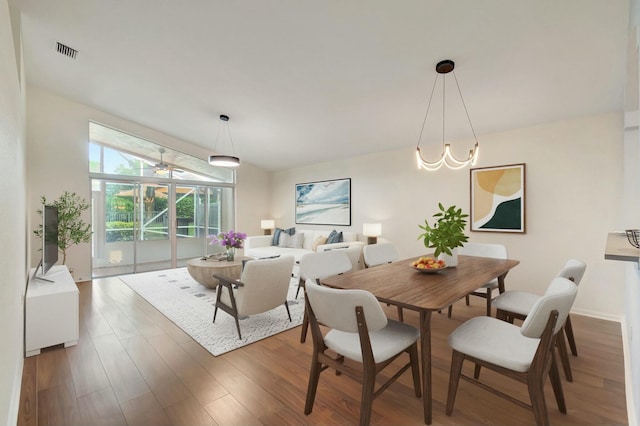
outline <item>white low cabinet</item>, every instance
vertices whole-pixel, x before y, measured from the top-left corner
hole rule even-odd
[[[25,309],[25,356],[27,357],[39,354],[42,348],[62,344],[66,347],[76,345],[79,338],[79,291],[67,267],[62,264],[51,268],[44,278],[53,282],[44,281],[33,277],[34,269],[31,270],[26,296]]]

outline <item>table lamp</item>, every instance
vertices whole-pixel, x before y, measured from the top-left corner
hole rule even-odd
[[[275,223],[274,220],[261,220],[261,227],[264,231],[264,235],[271,235],[271,230],[275,227]]]
[[[367,244],[377,244],[377,237],[381,235],[382,231],[381,224],[379,223],[364,223],[363,226],[363,235],[367,236]]]

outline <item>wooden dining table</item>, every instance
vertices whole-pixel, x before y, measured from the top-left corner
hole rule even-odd
[[[419,312],[424,418],[426,424],[432,424],[432,385],[431,362],[431,313],[444,309],[491,280],[498,278],[500,292],[504,292],[504,280],[509,270],[519,264],[519,260],[490,258],[459,255],[458,266],[447,268],[436,273],[426,273],[415,270],[411,265],[418,257],[351,272],[322,279],[321,284],[331,287],[342,289],[361,289],[369,291],[381,302]]]

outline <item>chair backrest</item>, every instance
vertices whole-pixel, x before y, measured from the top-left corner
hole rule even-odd
[[[371,267],[395,261],[399,258],[399,254],[395,246],[391,243],[381,243],[377,244],[371,244],[363,247],[363,253],[365,265],[367,267]]]
[[[569,259],[564,266],[557,276],[569,279],[573,281],[578,286],[585,272],[586,268],[586,263],[580,260],[576,259]]]
[[[387,326],[387,318],[378,301],[370,292],[363,290],[349,290],[335,289],[319,285],[309,278],[305,284],[306,296],[317,320],[330,328],[351,333],[358,333],[358,326],[355,311],[356,306],[362,306],[367,325],[369,331],[377,331]]]
[[[551,311],[556,310],[558,313],[558,318],[554,330],[554,334],[558,332],[563,326],[575,299],[577,292],[577,285],[568,279],[561,277],[555,277],[551,282],[543,296],[538,299],[530,311],[521,327],[521,332],[524,336],[532,338],[540,338],[543,332]]]
[[[295,261],[293,256],[282,256],[278,258],[262,259],[252,260],[246,264],[239,280],[244,284],[238,287],[236,299],[239,314],[244,315],[250,315],[267,311],[285,303],[289,287],[291,283],[291,275]]]
[[[310,279],[317,280],[350,271],[352,266],[345,248],[327,251],[310,253],[306,254],[300,258],[300,276],[304,279]]]
[[[465,245],[459,249],[458,253],[462,255],[495,258],[500,259],[507,259],[508,256],[506,246],[501,244],[481,243],[468,243],[463,244]]]
[[[347,255],[351,263],[352,267],[352,271],[361,269],[362,255],[362,245],[355,245],[344,249],[337,249],[339,250],[343,250]]]

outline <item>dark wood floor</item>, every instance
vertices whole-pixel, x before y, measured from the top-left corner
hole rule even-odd
[[[78,345],[70,348],[53,347],[25,360],[18,425],[249,425],[358,424],[360,385],[349,378],[326,372],[322,375],[314,409],[309,417],[303,414],[312,343],[299,344],[299,327],[215,358],[115,277],[80,284],[80,339]],[[574,383],[563,382],[568,409],[568,415],[558,413],[549,382],[545,391],[552,425],[608,425],[627,424],[621,333],[619,323],[572,315],[580,356],[571,359]],[[451,319],[435,314],[433,320],[433,351],[434,425],[454,424],[475,425],[531,425],[535,424],[532,413],[465,382],[461,382],[453,415],[449,417],[444,414],[451,352],[447,344],[447,335],[466,319],[484,313],[484,301],[472,298],[472,307],[457,303]],[[412,395],[410,374],[406,374],[374,401],[372,425],[422,425],[422,403]],[[482,379],[527,402],[525,386],[484,370]],[[415,324],[418,316],[405,310],[405,321]],[[388,315],[395,318],[395,309],[388,309]]]

